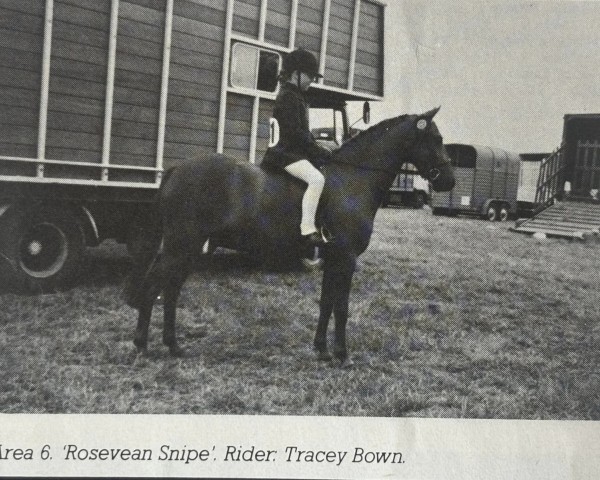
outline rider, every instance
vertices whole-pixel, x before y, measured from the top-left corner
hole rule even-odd
[[[300,227],[300,232],[304,241],[309,244],[316,245],[323,244],[325,240],[322,234],[318,232],[315,223],[316,212],[325,181],[323,174],[317,169],[331,156],[331,152],[317,144],[309,129],[308,108],[304,94],[313,82],[322,77],[318,70],[317,60],[313,54],[306,50],[299,48],[285,56],[279,78],[281,86],[275,102],[273,116],[279,127],[279,138],[277,143],[268,149],[263,160],[263,165],[283,170],[308,184],[302,200],[302,217]]]

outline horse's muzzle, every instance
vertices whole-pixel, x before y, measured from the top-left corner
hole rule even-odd
[[[455,179],[452,167],[445,166],[441,168],[435,168],[431,169],[429,177],[433,190],[439,192],[449,191],[453,189],[455,185]]]

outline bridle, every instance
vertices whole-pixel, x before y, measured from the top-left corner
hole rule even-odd
[[[428,133],[429,134],[431,127],[433,121],[429,120],[421,119],[417,121],[417,128],[421,133],[419,134],[415,143],[413,146],[413,150],[419,147]],[[428,173],[427,180],[434,181],[438,179],[441,174],[441,170],[437,167],[443,166],[441,162],[440,163],[431,167]],[[420,122],[425,122],[425,127],[419,128]]]
[[[357,169],[371,171],[382,172],[394,176],[398,174],[396,170],[368,165],[356,164],[339,160],[329,160],[327,163],[339,164],[351,166]],[[411,149],[415,149],[419,147],[430,130],[432,122],[422,119],[417,122],[417,127],[420,133],[417,137]],[[441,174],[440,168],[442,164],[441,162],[435,165],[430,169],[426,178],[429,181],[434,181],[438,179]],[[418,125],[422,120],[428,124],[424,128],[420,129]]]

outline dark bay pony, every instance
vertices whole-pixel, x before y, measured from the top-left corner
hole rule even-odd
[[[176,338],[176,303],[182,287],[193,265],[197,265],[202,255],[202,248],[209,237],[214,244],[249,252],[264,258],[273,255],[287,255],[300,249],[299,226],[304,185],[283,173],[267,172],[257,166],[215,154],[184,166],[176,167],[165,174],[158,196],[159,213],[145,226],[134,250],[134,265],[126,291],[128,304],[140,310],[134,342],[139,351],[146,352],[150,319],[155,298],[162,290],[164,299],[163,341],[175,356],[183,354]],[[367,248],[372,233],[375,214],[398,171],[405,162],[413,162],[421,175],[430,181],[435,191],[447,191],[454,187],[454,176],[438,130],[432,119],[440,108],[420,115],[404,115],[381,122],[348,141],[337,151],[324,169],[326,179],[321,220],[333,236],[333,241],[325,247],[320,312],[314,343],[320,360],[332,359],[328,351],[326,336],[329,320],[333,312],[335,320],[334,355],[346,366],[350,364],[346,343],[349,294],[357,257]],[[163,245],[162,256],[157,254],[162,239]]]

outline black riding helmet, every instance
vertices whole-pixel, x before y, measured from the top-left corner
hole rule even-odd
[[[284,72],[289,74],[295,71],[305,73],[316,78],[321,78],[324,76],[319,73],[319,66],[316,57],[310,52],[302,48],[299,48],[287,54],[284,58],[282,67]]]

